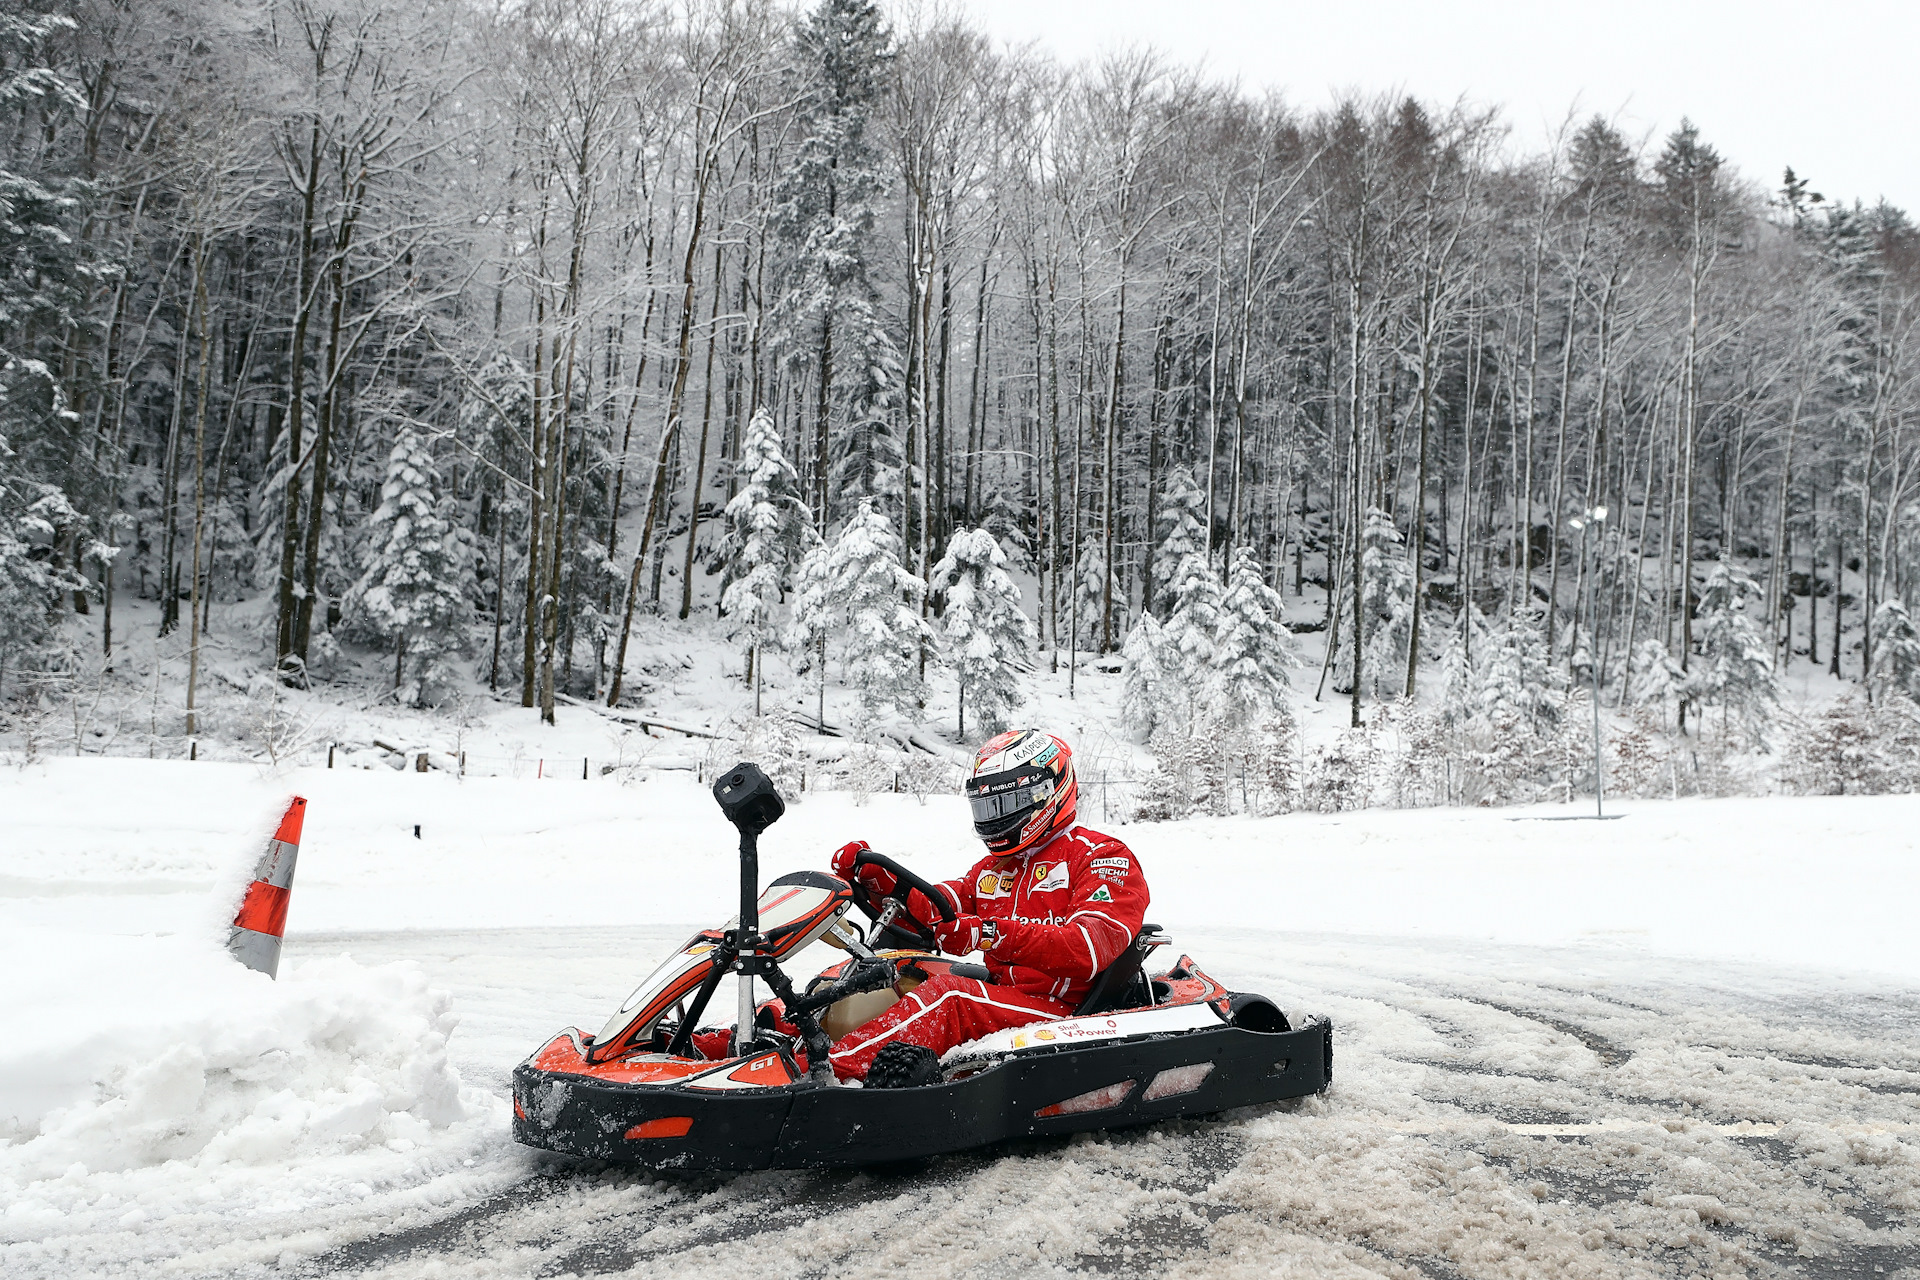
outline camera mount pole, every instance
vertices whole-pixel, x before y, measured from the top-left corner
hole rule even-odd
[[[740,832],[740,909],[735,933],[736,965],[740,977],[736,1040],[736,1050],[744,1053],[754,1038],[754,976],[767,970],[768,960],[760,954],[757,905],[758,889],[757,836],[783,815],[785,806],[772,782],[757,765],[744,761],[717,778],[712,791],[725,816]]]
[[[754,977],[759,965],[758,947],[759,941],[757,907],[757,832],[743,824],[740,829],[740,900],[737,967],[739,971],[736,1050],[744,1054],[754,1035]]]

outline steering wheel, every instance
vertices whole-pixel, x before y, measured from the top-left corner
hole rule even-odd
[[[885,918],[884,928],[896,931],[918,949],[938,951],[938,944],[929,922],[922,921],[912,914],[908,901],[908,891],[917,890],[931,903],[941,922],[949,922],[957,918],[955,913],[938,887],[892,858],[869,850],[858,851],[853,862],[855,903],[877,926]],[[894,876],[896,888],[882,899],[894,911],[889,915],[886,909],[871,902],[868,888],[858,879],[859,868],[870,864],[879,867]]]

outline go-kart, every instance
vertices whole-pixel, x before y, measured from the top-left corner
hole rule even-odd
[[[1016,1138],[1138,1125],[1316,1093],[1331,1081],[1332,1027],[1324,1018],[1294,1025],[1272,1000],[1227,990],[1186,958],[1150,977],[1143,962],[1168,939],[1152,924],[1098,978],[1071,1016],[993,1033],[943,1054],[938,1080],[914,1088],[859,1088],[837,1082],[827,1061],[830,1045],[937,972],[991,981],[987,968],[938,954],[930,924],[907,909],[910,889],[946,914],[946,895],[897,860],[866,850],[855,860],[891,871],[897,887],[880,901],[833,876],[808,870],[780,877],[758,894],[757,836],[784,812],[784,804],[761,769],[745,762],[718,778],[713,793],[740,833],[741,909],[724,928],[699,932],[643,981],[597,1034],[568,1028],[535,1051],[513,1073],[514,1137],[523,1144],[579,1156],[682,1171],[849,1166],[929,1156]],[[797,991],[779,964],[816,940],[850,954]],[[739,974],[739,1005],[732,1029],[695,1030],[725,975]],[[773,998],[755,1003],[754,982],[765,981]],[[856,905],[872,924],[863,931],[848,915]]]

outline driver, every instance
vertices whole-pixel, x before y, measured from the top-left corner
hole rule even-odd
[[[998,735],[978,749],[966,787],[976,833],[989,851],[966,875],[937,886],[957,918],[947,922],[919,890],[908,890],[906,906],[912,916],[931,925],[942,951],[959,956],[982,951],[992,983],[943,974],[929,978],[882,1014],[842,1038],[832,1050],[831,1065],[840,1079],[864,1079],[871,1088],[931,1083],[945,1050],[997,1030],[1068,1016],[1087,993],[1095,977],[1129,946],[1141,928],[1150,895],[1141,870],[1126,845],[1076,824],[1077,788],[1070,747],[1059,738],[1033,730],[1015,730]],[[868,863],[854,871],[854,859],[870,846],[858,840],[839,849],[831,863],[834,874],[880,898],[899,887],[893,874]]]

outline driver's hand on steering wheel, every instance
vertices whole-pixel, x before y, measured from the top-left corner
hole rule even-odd
[[[983,939],[983,920],[977,915],[960,915],[951,921],[934,923],[932,929],[941,950],[949,955],[964,956],[980,950]]]
[[[872,851],[870,845],[864,841],[853,841],[841,847],[834,855],[831,862],[831,873],[849,884],[866,889],[870,897],[877,900],[893,893],[897,887],[896,878],[882,867],[870,863],[861,865],[856,871],[854,863],[859,854]]]

